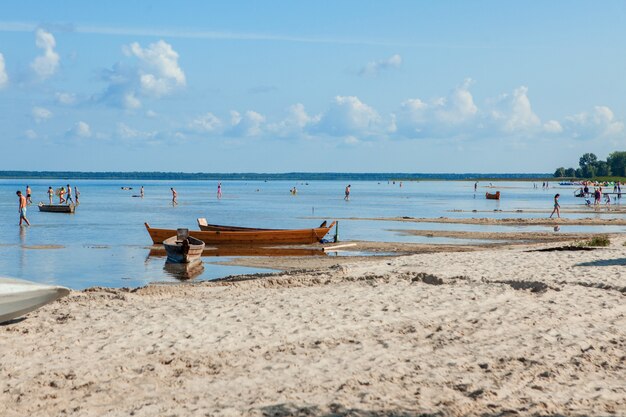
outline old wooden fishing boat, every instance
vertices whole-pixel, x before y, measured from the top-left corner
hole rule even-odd
[[[174,263],[189,263],[200,258],[205,246],[204,242],[196,238],[189,236],[181,238],[175,235],[163,241],[163,245],[167,254],[167,261]]]
[[[284,229],[272,229],[258,228],[254,228],[235,226],[228,226],[222,225],[208,224],[206,218],[198,218],[197,221],[200,230],[205,231],[271,231],[286,230]],[[327,223],[325,220],[319,227],[320,228],[326,227]]]
[[[486,195],[486,199],[499,200],[500,198],[500,192],[498,191],[494,194],[487,192]]]
[[[202,241],[206,244],[212,245],[229,244],[237,244],[241,245],[250,244],[307,244],[320,242],[324,237],[332,228],[336,222],[332,222],[329,226],[326,226],[308,229],[244,229],[240,228],[236,230],[211,230],[189,231],[189,236],[193,237]],[[163,241],[176,234],[176,229],[163,229],[151,228],[147,222],[145,226],[154,244],[164,243]]]
[[[75,205],[73,204],[66,205],[62,204],[54,204],[50,205],[48,204],[44,204],[40,202],[38,205],[40,211],[43,212],[66,213],[75,213]]]

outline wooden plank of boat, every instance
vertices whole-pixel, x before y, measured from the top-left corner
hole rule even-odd
[[[495,194],[489,193],[487,191],[486,195],[486,199],[500,200],[500,193],[498,190]]]
[[[75,205],[73,204],[66,205],[60,204],[56,205],[58,204],[47,205],[40,202],[38,205],[39,210],[42,212],[66,213],[74,213],[75,211]]]
[[[162,241],[167,254],[167,261],[174,263],[189,263],[200,258],[205,246],[205,242],[191,236],[179,241],[176,235]]]
[[[255,228],[235,226],[228,226],[222,225],[208,224],[205,218],[198,218],[197,221],[200,230],[205,231],[269,231],[290,230],[288,229],[277,229]],[[319,227],[320,228],[326,227],[327,223],[325,220]]]
[[[0,323],[6,322],[19,317],[57,299],[69,294],[69,289],[63,287],[46,285],[18,279],[1,277],[0,280]]]
[[[249,230],[237,230],[189,231],[190,236],[201,240],[208,245],[233,244],[243,245],[248,244],[304,244],[320,242],[324,237],[332,228],[336,222],[332,222],[329,226],[307,229]],[[176,235],[176,229],[163,229],[151,228],[147,222],[145,226],[154,244],[159,244],[170,237]]]

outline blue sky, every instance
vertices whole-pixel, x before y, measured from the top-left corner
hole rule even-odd
[[[581,153],[593,152],[603,159],[613,150],[626,150],[626,2],[461,1],[369,1],[263,2],[153,1],[147,2],[21,1],[4,4],[0,20],[0,170],[32,170],[238,172],[331,171],[354,172],[551,172],[558,166],[575,166]]]

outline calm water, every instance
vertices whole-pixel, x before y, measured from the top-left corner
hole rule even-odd
[[[80,188],[80,204],[75,214],[40,213],[35,204],[40,201],[47,202],[47,186],[59,187],[68,181],[30,180],[26,181],[0,180],[0,274],[41,282],[56,283],[78,289],[96,285],[117,287],[143,285],[152,281],[175,281],[174,276],[186,273],[165,268],[163,257],[149,256],[151,241],[143,225],[147,221],[152,227],[197,229],[196,218],[205,216],[210,223],[273,228],[310,228],[326,220],[350,217],[393,217],[400,216],[423,217],[545,217],[545,214],[496,212],[492,210],[551,210],[552,196],[559,191],[561,204],[564,209],[582,207],[581,200],[573,197],[574,188],[532,189],[532,183],[522,182],[496,183],[503,195],[501,201],[485,200],[482,184],[475,196],[472,182],[404,182],[402,187],[386,182],[352,182],[351,201],[343,201],[344,182],[324,181],[297,182],[293,181],[222,181],[223,199],[216,200],[217,181],[170,181],[134,182],[82,180],[70,183]],[[338,237],[343,241],[359,240],[437,243],[469,243],[465,240],[408,236],[393,231],[403,229],[489,231],[551,231],[551,227],[489,226],[341,220]],[[207,280],[234,274],[266,271],[248,268],[215,265],[224,258],[203,257],[204,268],[195,279]],[[29,208],[28,217],[32,224],[29,228],[18,228],[16,189],[24,190],[27,183],[31,185],[34,205]],[[572,226],[561,228],[561,232],[623,232],[625,227],[600,227]],[[170,190],[172,186],[177,190],[179,204],[172,207]],[[567,214],[567,217],[614,216],[610,214],[592,214]],[[142,184],[145,189],[145,198],[134,198]],[[299,193],[294,196],[288,192],[295,185]],[[471,213],[473,209],[488,213]],[[122,186],[134,187],[123,191]]]

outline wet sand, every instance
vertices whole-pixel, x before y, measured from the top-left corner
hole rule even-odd
[[[465,224],[500,225],[520,226],[529,225],[539,225],[554,226],[558,225],[597,226],[619,226],[626,225],[626,219],[618,218],[584,218],[580,219],[564,218],[499,218],[452,218],[448,217],[428,218],[400,217],[382,217],[376,218],[354,217],[339,219],[337,220],[356,220],[402,222],[427,223],[442,223]]]
[[[77,293],[28,315],[24,320],[0,327],[0,415],[6,417],[31,415],[112,416],[200,415],[221,416],[354,416],[427,415],[450,416],[565,415],[626,416],[626,249],[623,236],[611,236],[611,247],[583,251],[535,251],[566,246],[562,243],[471,248],[393,257],[333,258],[332,265],[305,266],[280,274],[233,277],[222,281],[179,285],[154,285],[132,290],[95,288]]]

